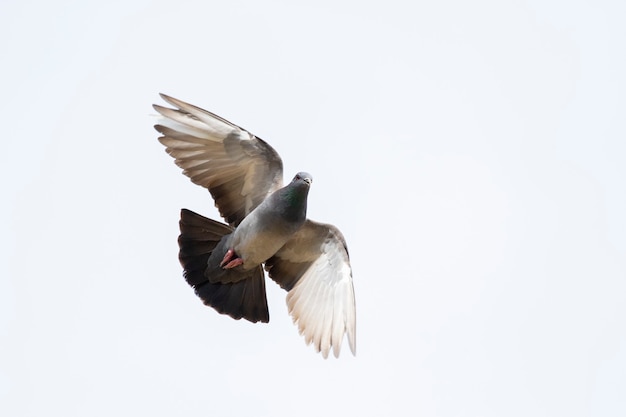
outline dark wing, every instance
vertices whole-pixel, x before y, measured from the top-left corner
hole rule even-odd
[[[288,291],[287,302],[290,314],[297,325],[307,344],[313,343],[317,351],[321,351],[326,359],[332,346],[334,355],[338,357],[344,336],[346,333],[352,353],[356,354],[356,311],[352,275],[347,248],[342,234],[336,227],[307,220],[302,228],[271,258],[264,264],[271,278]]]
[[[203,186],[209,190],[221,215],[231,225],[235,226],[270,194],[274,191],[282,187],[282,162],[280,156],[270,145],[243,129],[214,114],[197,107],[165,95],[161,93],[161,97],[175,108],[168,108],[157,105],[152,106],[164,117],[163,124],[155,124],[155,129],[163,135],[159,139],[171,156],[175,158],[175,162],[194,183]]]

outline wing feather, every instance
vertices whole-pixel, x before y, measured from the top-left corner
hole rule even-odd
[[[176,163],[193,182],[209,190],[221,215],[232,227],[237,225],[272,192],[282,187],[282,162],[280,156],[269,144],[223,118],[200,108],[168,96],[161,93],[162,98],[175,108],[154,105],[155,110],[163,116],[162,123],[156,125],[155,129],[163,135],[158,139],[166,148],[167,153],[174,158]]]
[[[347,248],[342,234],[336,227],[307,220],[305,224],[285,246],[264,264],[271,278],[288,291],[287,302],[289,312],[307,344],[311,343],[326,358],[332,348],[334,356],[338,357],[343,340],[346,335],[352,353],[356,354],[356,312],[352,275]]]

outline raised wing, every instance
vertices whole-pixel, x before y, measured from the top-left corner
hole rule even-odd
[[[209,190],[222,217],[232,226],[236,226],[272,192],[282,187],[282,162],[280,156],[270,145],[245,130],[210,112],[171,97],[161,94],[161,98],[176,108],[169,108],[158,105],[153,106],[164,118],[163,123],[155,125],[155,129],[163,135],[159,139],[175,162],[194,183],[203,186]]]
[[[307,344],[313,343],[316,349],[326,358],[332,347],[335,357],[338,357],[343,339],[346,333],[352,354],[356,354],[356,310],[352,276],[348,253],[344,238],[336,227],[307,220],[305,224],[287,244],[273,257],[266,261],[265,266],[271,278],[288,291],[287,300],[289,312],[304,338]]]

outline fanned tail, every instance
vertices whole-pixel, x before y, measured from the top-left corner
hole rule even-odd
[[[202,216],[187,209],[181,209],[180,229],[181,233],[178,239],[180,249],[179,254],[179,259],[184,269],[184,276],[188,284],[194,288],[196,293],[206,305],[210,306],[220,313],[228,315],[235,319],[243,318],[252,322],[269,322],[269,316],[265,288],[263,271],[261,267],[251,272],[251,276],[236,282],[228,283],[210,282],[205,273],[209,257],[223,237],[232,233],[233,229],[226,225]]]

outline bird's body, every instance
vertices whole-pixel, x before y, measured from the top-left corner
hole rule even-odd
[[[351,350],[355,353],[356,318],[351,269],[345,239],[336,227],[307,220],[307,200],[312,178],[310,174],[300,171],[287,186],[282,187],[282,162],[277,152],[267,143],[220,117],[184,102],[162,95],[176,109],[154,106],[170,125],[160,124],[154,127],[164,135],[158,139],[193,182],[207,188],[211,193],[220,212],[230,225],[222,224],[185,209],[181,211],[179,244],[180,248],[179,258],[187,281],[203,301],[221,313],[255,322],[269,320],[265,291],[263,267],[280,286],[288,291],[287,300],[290,313],[308,343],[312,343],[326,358],[331,348],[338,357],[343,336],[347,334]]]
[[[264,262],[276,253],[293,235],[304,223],[306,219],[306,208],[307,198],[311,176],[305,173],[299,173],[292,183],[274,192],[250,213],[237,227],[233,233],[231,246],[235,253],[243,259],[243,269],[251,269]]]

